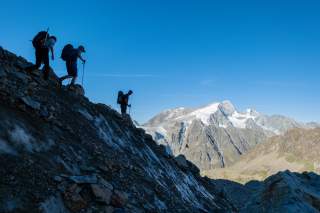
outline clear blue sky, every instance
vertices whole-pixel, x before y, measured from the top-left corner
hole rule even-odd
[[[93,102],[101,102],[116,107],[116,94],[118,90],[132,89],[135,93],[132,101],[134,118],[142,122],[164,109],[182,106],[197,106],[227,99],[232,101],[240,111],[250,107],[267,114],[284,114],[303,121],[320,121],[320,102],[319,98],[320,84],[320,1],[271,0],[265,1],[228,0],[224,1],[178,0],[128,0],[54,1],[1,1],[0,14],[1,31],[0,36],[0,45],[34,62],[34,54],[30,39],[40,30],[50,27],[50,32],[58,37],[56,56],[60,56],[63,45],[70,42],[76,45],[81,44],[86,46],[87,52],[85,56],[87,60],[85,82],[86,94]],[[51,63],[59,77],[65,73],[64,63],[58,59]]]

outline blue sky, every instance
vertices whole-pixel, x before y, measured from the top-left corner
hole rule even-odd
[[[1,24],[0,45],[34,62],[34,54],[30,39],[40,30],[50,27],[50,33],[58,37],[56,48],[56,60],[51,63],[59,77],[65,73],[64,63],[58,58],[65,43],[84,44],[87,50],[86,56],[85,87],[87,96],[94,102],[100,102],[116,107],[116,95],[118,90],[132,89],[135,93],[132,100],[133,117],[140,122],[145,121],[158,112],[168,108],[187,106],[193,107],[224,100],[231,100],[240,111],[250,107],[267,114],[282,114],[304,121],[320,121],[320,102],[318,93],[320,89],[320,1],[275,0],[261,1],[244,1],[156,0],[130,0],[52,1],[11,1],[1,1],[0,16]]]

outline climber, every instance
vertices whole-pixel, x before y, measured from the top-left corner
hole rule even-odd
[[[32,43],[35,49],[36,62],[35,65],[30,66],[26,68],[26,71],[31,72],[36,69],[39,69],[42,63],[44,64],[44,79],[47,80],[49,76],[50,65],[49,64],[49,49],[51,52],[51,57],[53,61],[54,59],[54,50],[53,48],[57,40],[58,39],[54,36],[50,36],[48,32],[44,31],[41,31],[33,38]]]
[[[129,90],[127,94],[125,94],[121,91],[118,92],[118,96],[117,103],[120,104],[121,109],[121,113],[122,115],[126,115],[127,107],[131,107],[131,105],[127,103],[129,103],[129,96],[133,94],[133,91],[131,90]]]
[[[59,79],[60,86],[62,86],[62,81],[69,78],[72,78],[72,80],[69,86],[75,85],[74,84],[78,76],[77,61],[78,57],[82,62],[84,65],[86,61],[81,55],[83,53],[85,53],[85,49],[84,46],[80,45],[78,48],[74,48],[71,44],[66,44],[62,51],[61,57],[66,63],[66,67],[68,75],[66,75],[60,78]]]

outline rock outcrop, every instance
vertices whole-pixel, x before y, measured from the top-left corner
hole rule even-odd
[[[306,172],[302,174],[292,173],[288,171],[283,171],[285,172],[280,172],[275,175],[268,178],[264,181],[262,186],[254,190],[250,197],[248,197],[249,202],[244,205],[240,212],[243,213],[254,213],[259,212],[263,213],[276,212],[296,212],[315,213],[320,212],[320,177],[314,173],[308,173]],[[250,182],[246,185],[250,186],[250,184],[255,185],[256,183],[250,183]]]

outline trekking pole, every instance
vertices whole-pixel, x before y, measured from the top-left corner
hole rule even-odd
[[[131,98],[131,104],[129,106],[129,116],[131,112],[132,102],[132,96]]]
[[[82,83],[81,84],[83,88],[84,75],[85,65],[85,63],[83,63],[83,68],[82,79]]]
[[[48,35],[49,29],[49,28],[48,26],[46,33],[46,38],[45,36],[44,45],[46,43]]]

